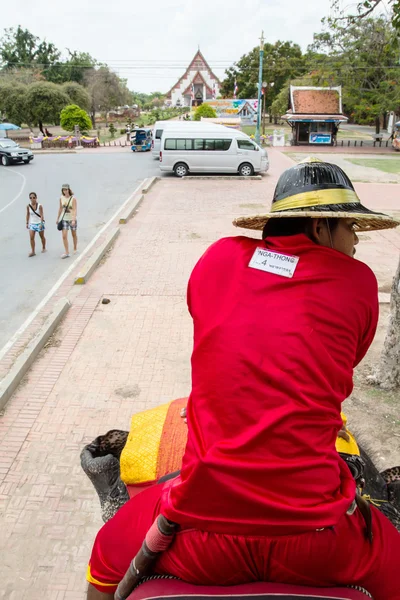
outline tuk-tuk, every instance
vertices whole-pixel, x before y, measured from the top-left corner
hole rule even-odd
[[[140,128],[134,129],[131,133],[131,148],[133,152],[147,151],[151,150],[152,132],[152,128]]]
[[[393,137],[392,146],[395,150],[396,151],[400,151],[400,121],[397,121],[394,126]]]

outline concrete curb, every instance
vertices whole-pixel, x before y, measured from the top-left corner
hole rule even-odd
[[[120,218],[119,221],[120,224],[126,224],[133,215],[138,208],[140,204],[143,200],[144,198],[144,194],[140,194],[138,197],[134,198],[134,201],[132,205],[128,205],[125,210],[125,211]]]
[[[71,305],[68,299],[62,298],[55,306],[52,312],[40,329],[38,333],[16,360],[10,371],[0,383],[0,409],[4,408],[26,373],[32,364],[69,309]]]
[[[93,254],[87,261],[78,275],[75,280],[74,283],[78,285],[86,283],[90,277],[97,267],[104,255],[113,243],[120,233],[119,227],[118,227],[111,230],[107,236],[105,241]]]
[[[261,180],[264,178],[260,175],[246,176],[233,175],[213,176],[204,176],[198,175],[200,176],[185,176],[180,179],[187,180]]]
[[[77,154],[78,152],[74,150],[63,150],[59,149],[61,150],[33,150],[34,155],[55,154]]]
[[[146,179],[142,189],[142,193],[144,194],[148,192],[153,185],[159,180],[159,177],[155,176]]]

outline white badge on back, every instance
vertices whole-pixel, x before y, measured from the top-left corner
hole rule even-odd
[[[257,247],[249,263],[249,267],[288,278],[292,278],[295,272],[300,257],[289,255],[271,251],[265,248],[261,248]]]

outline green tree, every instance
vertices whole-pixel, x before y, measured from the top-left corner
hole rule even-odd
[[[94,70],[97,64],[97,62],[89,53],[72,51],[67,49],[68,56],[67,60],[61,61],[52,67],[51,71],[48,75],[47,79],[56,83],[74,82],[79,84],[84,85],[86,79]]]
[[[68,96],[72,104],[75,104],[82,109],[86,111],[90,109],[91,103],[91,98],[89,92],[81,85],[73,81],[65,82],[61,87],[62,91]]]
[[[12,68],[0,71],[0,82],[13,84],[18,83],[26,85],[40,81],[45,81],[45,79],[41,72],[41,70],[37,68],[32,69],[24,68]]]
[[[314,42],[309,51],[314,52],[313,78],[316,83],[324,85],[343,85],[343,111],[359,123],[376,124],[376,131],[379,132],[381,116],[389,110],[399,111],[400,81],[400,72],[398,62],[398,50],[393,44],[393,31],[390,21],[384,18],[375,19],[367,18],[342,27],[330,19],[328,31],[314,35]]]
[[[61,88],[61,86],[48,82],[34,83],[28,86],[26,96],[26,103],[28,119],[32,122],[38,125],[41,130],[43,129],[43,122],[47,123],[58,124],[61,110],[70,103],[70,99]]]
[[[356,23],[378,12],[377,9],[382,8],[384,4],[383,0],[363,0],[356,5],[355,12],[352,11],[346,15],[342,14],[341,6],[338,0],[332,0],[331,5],[332,12],[336,12],[339,16],[335,17],[333,21],[341,26]],[[388,3],[391,11],[390,19],[395,30],[400,30],[400,0],[389,0]]]
[[[26,29],[22,29],[19,24],[18,27],[5,29],[5,33],[0,42],[0,56],[3,69],[11,69],[17,67],[30,68],[36,66],[40,66],[45,74],[59,59],[61,54],[54,44],[44,41],[40,41],[38,37],[34,35]]]
[[[60,114],[60,123],[62,128],[67,131],[74,131],[75,125],[79,126],[81,133],[87,133],[91,128],[91,120],[88,114],[82,109],[79,106],[71,104],[63,108]]]
[[[196,110],[194,114],[194,120],[196,121],[200,121],[201,117],[208,118],[216,118],[217,116],[216,112],[213,107],[212,107],[206,103],[202,103]]]
[[[268,86],[266,93],[266,106],[270,106],[286,83],[288,79],[301,76],[307,71],[306,61],[299,46],[290,42],[279,41],[274,44],[266,43],[264,47],[263,74],[263,81],[270,83],[274,82],[274,86]],[[226,71],[226,75],[221,88],[221,96],[226,97],[233,97],[235,80],[237,82],[239,98],[252,98],[257,97],[258,91],[259,67],[259,48],[257,47],[247,54],[242,56],[237,63]]]
[[[109,111],[125,104],[128,99],[129,90],[127,89],[126,82],[122,80],[106,66],[102,66],[90,74],[87,80],[88,90],[91,96],[91,107],[90,111],[93,125],[95,129],[95,115],[97,111],[101,111],[105,113],[106,117],[106,124]]]
[[[8,119],[6,120],[20,126],[24,121],[27,122],[26,98],[27,88],[24,84],[18,83],[2,82],[0,79],[0,113],[2,117]]]

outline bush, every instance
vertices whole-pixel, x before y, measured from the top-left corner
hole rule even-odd
[[[196,110],[194,114],[194,120],[196,121],[200,121],[201,117],[208,118],[216,118],[217,116],[216,111],[209,105],[205,103],[202,103]]]
[[[114,123],[110,123],[109,127],[109,131],[112,138],[114,138],[116,131],[116,129]]]
[[[79,126],[81,133],[85,133],[91,129],[92,124],[90,118],[87,113],[76,105],[72,104],[67,106],[61,111],[60,116],[60,123],[62,128],[67,131],[74,131],[75,125]]]

